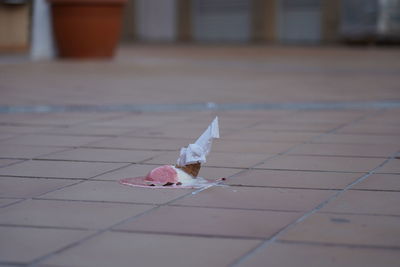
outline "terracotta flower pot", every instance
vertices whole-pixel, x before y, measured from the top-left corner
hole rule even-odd
[[[121,29],[121,25],[123,8],[128,0],[47,0],[51,4],[54,34],[60,57],[77,58],[108,58],[112,57],[118,42]]]

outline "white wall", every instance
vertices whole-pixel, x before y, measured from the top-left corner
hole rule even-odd
[[[284,43],[320,43],[322,36],[321,18],[322,14],[321,6],[322,0],[279,0],[278,9],[278,26],[279,40]]]
[[[251,4],[250,0],[192,0],[193,6],[192,18],[193,24],[193,32],[194,40],[206,42],[246,42],[250,40],[251,34]]]
[[[177,15],[176,0],[136,0],[135,3],[136,31],[139,39],[146,41],[175,41],[177,34],[177,20],[176,22]]]

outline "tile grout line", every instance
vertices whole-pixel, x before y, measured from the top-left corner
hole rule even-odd
[[[97,121],[106,120],[106,118],[99,118],[101,119],[95,119],[91,121],[90,120],[84,121],[68,124],[62,125],[42,124],[34,124],[24,123],[0,123],[0,127],[2,125],[6,125],[20,127],[27,127],[25,126],[33,127],[48,127],[48,129],[44,129],[40,131],[32,133],[17,133],[16,135],[5,139],[10,139],[11,140],[15,138],[32,135],[53,135],[51,134],[47,134],[47,131],[50,130],[66,128],[79,126],[88,123],[92,123]],[[113,117],[115,118],[107,118],[108,119],[113,119],[118,118],[117,115]],[[80,146],[74,146],[72,148],[82,147]],[[119,115],[119,117],[123,117],[124,115]],[[66,149],[66,150],[71,149],[71,147],[67,148]],[[94,142],[92,142],[87,143],[90,144]],[[126,117],[128,115],[126,114],[125,114]],[[53,146],[56,147],[58,146]],[[64,147],[66,146],[61,146]]]
[[[365,173],[368,171],[342,171],[326,170],[300,169],[291,169],[273,168],[263,168],[253,167],[252,170],[266,170],[279,171],[283,171],[302,172],[309,172],[328,173],[350,173],[348,174],[354,173],[352,174],[361,173]],[[286,154],[281,154],[284,155]],[[261,164],[263,164],[262,162]]]
[[[77,241],[67,245],[62,248],[45,255],[34,260],[26,266],[34,266],[56,254],[60,253],[63,251],[76,246],[99,235],[100,235],[105,232],[110,231],[117,226],[140,217],[148,213],[158,209],[164,206],[168,206],[169,204],[174,202],[189,195],[193,194],[194,191],[193,191],[171,200],[165,203],[164,203],[157,205],[152,208],[141,213],[135,215],[131,217],[127,218],[108,227],[97,231],[93,234],[83,238]],[[85,182],[86,180],[73,184],[74,185]],[[123,168],[124,168],[128,166],[124,166]]]
[[[363,181],[374,173],[378,169],[382,167],[390,161],[394,159],[399,152],[399,150],[376,167],[374,168],[366,174],[360,177],[356,180],[346,186],[346,187],[327,199],[305,214],[275,234],[270,238],[267,239],[263,242],[251,250],[241,257],[230,264],[229,266],[238,266],[258,251],[267,247],[271,244],[278,240],[279,237],[287,232],[298,224],[306,219],[310,216],[319,211],[329,203],[337,198],[342,194],[351,189],[355,185]]]
[[[131,217],[127,218],[108,227],[103,229],[98,230],[94,233],[79,240],[71,243],[57,250],[38,258],[27,264],[27,266],[34,266],[56,254],[60,253],[66,250],[76,246],[84,242],[102,234],[108,231],[110,231],[114,228],[122,224],[140,217],[144,215],[160,208],[168,205],[171,203],[193,193],[193,190],[192,192],[188,192],[188,193],[164,203],[156,205],[153,204],[154,207],[141,213],[135,215]],[[79,182],[72,185],[75,185],[86,181],[81,181]]]
[[[268,157],[262,161],[258,163],[231,176],[230,177],[238,175],[245,173],[249,171],[255,170],[257,166],[264,164],[269,161],[280,156],[288,154],[289,152],[293,150],[297,147],[306,144],[311,143],[314,139],[318,139],[320,137],[324,135],[331,134],[329,133],[334,132],[344,127],[353,123],[356,123],[361,120],[365,119],[369,115],[365,114],[350,122],[346,123],[344,123],[330,130],[326,133],[322,133],[307,140],[302,143],[293,145],[293,146],[284,151]],[[191,193],[194,195],[199,193],[203,191],[216,185],[222,184],[222,181],[220,181],[215,184],[207,186],[208,187],[202,188],[201,188]],[[254,123],[255,126],[259,124],[260,123]],[[376,111],[373,113],[377,113]]]
[[[311,241],[295,241],[279,240],[278,243],[287,244],[299,244],[315,246],[336,247],[358,248],[371,249],[395,250],[397,251],[400,250],[400,246],[394,246],[376,245],[356,244],[336,243],[313,242]]]
[[[52,256],[70,248],[74,247],[103,233],[111,230],[119,225],[135,219],[155,210],[156,210],[164,206],[168,206],[169,204],[187,196],[193,194],[193,191],[171,200],[165,203],[159,204],[150,209],[143,212],[135,215],[131,217],[127,218],[108,227],[97,231],[93,234],[86,237],[70,244],[62,248],[45,255],[34,260],[30,263],[26,265],[28,266],[35,266],[41,262]],[[85,181],[81,181],[77,183],[73,184],[74,185],[85,182],[86,180]],[[128,166],[124,166],[119,169],[124,168]],[[130,164],[133,165],[135,164]],[[94,178],[96,177],[91,177]]]
[[[157,208],[157,206],[138,214],[123,220],[117,223],[105,228],[97,230],[93,233],[69,244],[60,248],[35,259],[26,265],[28,266],[32,266],[32,267],[36,266],[41,262],[51,257],[64,251],[79,245],[84,242],[92,239],[108,231],[112,230],[112,228],[117,226],[129,220],[147,213]]]
[[[400,101],[382,101],[341,101],[329,103],[325,102],[289,102],[267,103],[263,102],[259,103],[231,103],[219,104],[212,102],[205,102],[185,104],[135,104],[113,105],[42,105],[20,106],[0,106],[0,114],[27,113],[40,113],[38,114],[59,113],[88,112],[123,112],[123,114],[131,112],[136,112],[136,114],[140,114],[144,112],[168,112],[208,111],[212,112],[225,111],[242,111],[273,110],[286,110],[293,111],[300,110],[304,111],[327,110],[353,110],[376,109],[389,109],[398,108],[400,105]],[[88,123],[86,121],[79,123]]]
[[[31,266],[33,267],[45,260],[56,254],[60,253],[66,250],[81,244],[82,243],[93,238],[113,229],[114,228],[129,221],[133,220],[153,211],[158,209],[184,197],[191,194],[193,192],[188,192],[187,194],[171,200],[165,203],[160,204],[156,205],[153,204],[154,207],[150,209],[125,219],[105,228],[98,230],[94,233],[83,238],[77,241],[71,243],[57,250],[38,258],[34,260],[26,266]]]
[[[30,200],[41,200],[41,196],[66,188],[80,184],[84,182],[90,181],[90,180],[107,173],[124,168],[131,165],[126,165],[128,166],[124,166],[101,173],[89,178],[77,179],[72,178],[70,179],[60,178],[56,178],[54,179],[77,181],[74,183],[65,185],[45,192],[37,195],[25,198],[23,198],[18,201],[13,202],[0,207],[0,208],[4,208],[16,204]],[[30,179],[45,179],[47,178],[40,177],[37,177],[33,178],[27,178]]]
[[[334,133],[343,128],[350,125],[355,124],[369,117],[373,117],[385,112],[385,109],[382,109],[367,113],[366,113],[353,120],[349,122],[343,123],[336,127],[324,133],[322,133],[309,139],[309,140],[291,147],[283,152],[266,159],[265,161],[257,164],[250,169],[250,170],[254,169],[258,166],[263,164],[268,161],[279,156],[287,154],[294,149],[299,146],[310,143],[314,140],[320,138],[325,135],[328,135]],[[278,236],[282,232],[289,228],[293,225],[297,224],[303,218],[305,218],[312,214],[311,212],[327,201],[327,200],[321,203],[312,210],[306,213],[298,219],[287,226],[277,233],[246,253],[241,257],[232,262],[229,266],[236,266],[242,262],[264,246],[264,244],[268,244],[274,242],[274,237]],[[368,172],[355,181],[357,181],[363,177],[369,177]],[[345,188],[338,192],[333,196],[337,195],[349,186],[348,184]],[[383,162],[389,161],[388,160]],[[353,183],[349,184],[352,185]]]
[[[350,123],[345,123],[338,126],[331,130],[326,133],[323,133],[315,137],[311,138],[311,140],[304,142],[300,144],[297,144],[287,150],[270,157],[267,157],[264,161],[253,166],[248,168],[239,168],[243,170],[228,177],[233,177],[252,170],[257,166],[264,163],[269,160],[278,156],[286,154],[296,147],[312,141],[314,138],[318,138],[321,135],[328,134],[331,132],[346,126],[352,122],[348,122]],[[33,199],[41,199],[40,196],[66,188],[72,186],[77,185],[90,180],[94,179],[98,176],[117,170],[126,168],[139,163],[131,163],[131,164],[99,174],[90,178],[80,180],[75,183],[51,190],[42,194],[29,198],[22,199],[18,201],[5,205],[8,206],[22,202],[26,200]],[[190,194],[197,194],[213,186],[214,184],[204,188],[200,188],[200,189],[193,192]],[[365,114],[353,121],[353,123],[357,122],[368,116]],[[251,125],[256,126],[261,122],[256,122]],[[238,131],[252,126],[247,126],[237,130]],[[220,182],[215,184],[218,185],[223,182]],[[145,162],[147,160],[143,160],[141,163]],[[119,117],[128,117],[128,115],[124,116]],[[380,111],[375,111],[374,114]],[[76,149],[75,147],[71,150]],[[181,196],[184,197],[186,196]]]
[[[292,150],[296,147],[304,144],[309,143],[313,140],[320,137],[321,136],[329,134],[334,132],[346,126],[350,125],[366,118],[366,117],[373,116],[370,114],[365,114],[350,122],[341,124],[337,127],[336,127],[325,133],[320,134],[317,136],[311,138],[311,139],[300,144],[297,144],[287,150],[267,158],[262,163],[258,163],[253,166],[249,168],[244,169],[241,171],[237,173],[230,176],[228,177],[232,177],[248,171],[251,171],[254,167],[264,163],[269,160],[276,157],[286,154]],[[153,209],[149,210],[149,212],[153,210],[169,204],[169,203],[174,202],[179,199],[184,198],[191,195],[197,194],[211,187],[220,185],[223,181],[219,182],[203,188],[201,188],[190,193],[182,196],[176,199],[164,204],[157,207]],[[253,124],[257,126],[258,123]],[[374,114],[375,114],[379,112],[374,112]],[[142,215],[138,215],[138,217],[140,216]]]
[[[17,204],[25,201],[26,199],[27,198],[22,198],[20,199],[14,199],[16,200],[12,202],[4,205],[0,206],[1,209]]]
[[[298,144],[296,144],[281,152],[266,158],[266,159],[250,167],[235,175],[239,175],[247,171],[261,169],[256,167],[264,164],[269,161],[280,156],[285,155],[292,151],[297,147],[302,146],[302,145],[311,143],[312,141],[321,137],[325,135],[328,135],[335,132],[340,129],[347,126],[358,122],[368,117],[373,116],[382,112],[384,111],[382,110],[377,110],[379,111],[375,111],[371,114],[366,114],[362,115],[355,119],[350,122],[343,123],[336,127],[326,132],[322,133],[319,134],[310,138],[310,139]]]
[[[4,264],[4,267],[22,267],[27,265],[23,263],[10,262],[8,261],[1,261],[0,259],[0,265],[3,266]]]
[[[225,239],[246,240],[256,240],[260,241],[264,239],[262,237],[246,236],[238,236],[240,235],[234,236],[223,235],[213,234],[189,233],[179,232],[169,232],[155,231],[137,230],[133,230],[117,229],[115,230],[111,230],[111,232],[130,233],[144,234],[155,235],[179,236],[190,237],[195,237],[214,238]]]
[[[147,213],[160,208],[160,207],[165,206],[169,204],[187,196],[193,194],[193,192],[189,192],[189,193],[183,195],[177,198],[157,206],[153,207],[153,208],[119,222],[108,227],[95,232],[95,233],[77,241],[70,244],[62,248],[52,252],[37,259],[28,264],[30,266],[35,266],[35,265],[52,256],[65,250],[76,246],[105,232],[109,231],[113,228],[128,221],[133,220]],[[230,175],[232,176],[240,174],[240,173],[248,171],[250,169],[244,169],[244,170],[238,173],[239,174]],[[78,183],[72,184],[74,185],[85,182],[87,180],[82,180],[84,181],[79,181]],[[277,155],[281,155],[288,152],[284,152]],[[328,134],[332,131],[328,132],[323,134]],[[268,157],[266,160],[270,159],[272,157]],[[343,127],[348,124],[345,124],[341,127]],[[95,176],[91,178],[95,178],[97,176]],[[124,167],[120,167],[122,168],[126,167],[125,165]],[[309,141],[313,140],[313,138]],[[291,149],[287,150],[290,151]],[[366,116],[365,114],[364,117]]]
[[[0,174],[0,178],[3,177],[9,177],[25,179],[41,179],[58,180],[78,180],[76,181],[85,180],[89,179],[87,178],[80,178],[62,177],[42,176],[26,176],[16,175]]]
[[[233,210],[252,211],[266,211],[273,212],[292,213],[297,213],[304,212],[304,210],[284,210],[272,209],[252,208],[237,208],[233,207],[213,206],[198,206],[179,204],[168,204],[169,207],[180,207],[195,208],[212,209],[229,210]]]
[[[249,171],[255,170],[257,166],[264,164],[272,159],[276,158],[280,156],[288,154],[289,152],[293,150],[297,147],[306,144],[311,143],[314,139],[318,139],[322,136],[327,135],[333,133],[342,128],[347,126],[358,122],[368,117],[384,112],[383,110],[377,110],[379,111],[375,111],[370,114],[367,113],[362,115],[355,119],[349,122],[340,124],[340,125],[330,130],[325,133],[318,134],[318,135],[313,137],[308,140],[304,141],[303,143],[297,144],[291,147],[284,151],[268,157],[264,160],[260,162],[233,175],[232,175],[228,177],[233,177]],[[201,188],[191,193],[193,194],[191,195],[195,195],[203,191],[216,185],[219,185],[223,183],[223,181],[221,181],[203,188]],[[254,123],[255,126],[259,124],[260,123]]]
[[[400,216],[400,214],[386,214],[368,213],[359,213],[341,212],[323,211],[319,212],[322,214],[330,214],[347,215],[354,215],[369,216],[386,217],[392,217],[399,218]]]
[[[10,206],[16,204],[23,202],[27,200],[37,199],[41,199],[40,196],[63,189],[69,187],[77,185],[94,179],[98,176],[104,175],[104,174],[132,166],[138,164],[143,163],[151,159],[147,158],[138,162],[124,162],[128,164],[128,165],[107,171],[89,178],[83,179],[78,180],[77,182],[54,189],[33,197],[21,199],[18,201],[13,202],[5,205],[4,207]],[[92,144],[106,140],[112,139],[112,137],[104,138],[98,141],[94,141],[79,146],[67,148],[62,151],[71,151],[80,148],[88,147]],[[91,121],[85,121],[69,125],[67,127],[73,126],[77,126],[82,125],[89,122],[104,121],[108,119],[103,118]],[[24,161],[37,160],[43,160],[40,157],[57,153],[61,151],[55,151],[57,152],[52,152],[40,156],[35,158],[31,158]],[[132,114],[122,114],[124,115],[115,116],[111,119],[117,119],[124,118],[132,116]],[[115,136],[117,137],[124,136],[124,132],[121,134]],[[166,150],[162,152],[167,153]],[[83,162],[81,161],[75,161],[78,162]],[[74,180],[73,178],[69,180]],[[62,161],[64,160],[59,160]],[[21,162],[16,162],[19,163]],[[8,166],[10,165],[5,165]]]
[[[10,163],[9,164],[1,165],[0,168],[4,168],[12,166],[18,164],[31,160],[29,159],[23,159],[19,160],[15,159],[18,161]]]
[[[74,227],[63,226],[45,225],[39,225],[21,224],[1,223],[0,222],[0,227],[5,227],[22,228],[26,228],[33,229],[31,228],[38,229],[47,229],[64,230],[68,230],[87,231],[93,231],[97,230],[94,228]]]
[[[52,198],[34,197],[31,199],[36,200],[41,200],[52,201],[57,202],[55,201],[62,202],[73,202],[92,203],[97,203],[116,204],[136,205],[152,206],[159,205],[161,204],[150,203],[142,202],[135,202],[115,201],[110,201],[90,200],[81,200],[67,199],[57,198],[59,199]]]

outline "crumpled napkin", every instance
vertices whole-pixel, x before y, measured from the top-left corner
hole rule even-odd
[[[183,166],[195,163],[200,163],[202,164],[206,162],[206,157],[211,150],[212,143],[213,139],[220,138],[219,132],[218,117],[216,117],[200,137],[196,140],[194,144],[190,144],[186,147],[181,148],[179,157],[177,160],[177,166]]]

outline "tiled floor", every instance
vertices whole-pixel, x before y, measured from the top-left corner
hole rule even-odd
[[[0,266],[78,267],[83,266],[386,266],[399,266],[400,257],[400,162],[397,154],[400,150],[400,110],[368,107],[361,109],[325,108],[313,110],[296,110],[286,105],[264,110],[235,109],[233,104],[231,110],[214,110],[149,112],[92,112],[0,113]],[[5,89],[0,94],[0,103],[10,105],[109,105],[133,103],[193,104],[203,102],[230,103],[271,103],[343,101],[399,100],[400,72],[398,50],[373,49],[365,54],[356,49],[332,48],[319,49],[293,48],[230,48],[223,53],[217,48],[138,47],[125,49],[114,62],[29,62],[0,66],[0,78]],[[158,164],[174,164],[181,147],[191,143],[217,114],[220,121],[221,139],[215,141],[212,151],[199,175],[211,179],[228,178],[224,182],[206,189],[161,189],[128,187],[118,183],[119,179],[144,175]],[[10,69],[23,73],[16,78]],[[347,60],[356,56],[360,61]]]

